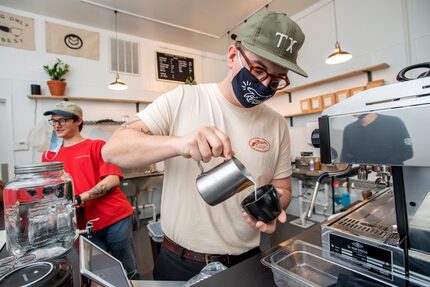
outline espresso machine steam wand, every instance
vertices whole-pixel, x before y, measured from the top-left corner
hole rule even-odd
[[[323,179],[328,176],[333,177],[331,176],[342,177],[349,177],[355,175],[356,175],[359,170],[359,168],[352,168],[352,164],[348,164],[346,168],[343,170],[338,171],[334,172],[325,172],[319,175],[316,181],[315,187],[313,192],[312,195],[310,205],[308,211],[306,215],[307,218],[311,218],[313,213],[313,210],[315,206],[319,186]]]

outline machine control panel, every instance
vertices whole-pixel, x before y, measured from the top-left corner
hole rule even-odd
[[[356,241],[333,234],[330,234],[330,248],[331,254],[346,260],[371,272],[386,278],[392,280],[393,257],[391,251],[373,246],[365,243]]]

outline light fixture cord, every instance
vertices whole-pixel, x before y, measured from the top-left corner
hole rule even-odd
[[[118,14],[117,10],[114,11],[115,15],[115,25],[116,41],[116,56],[117,60],[116,65],[116,71],[117,75],[115,76],[118,76],[119,66],[119,56],[118,45],[118,41],[117,24],[117,12]]]
[[[336,7],[335,0],[333,2],[334,17],[335,23],[335,28],[336,44],[338,41],[338,37],[337,24],[336,9]]]

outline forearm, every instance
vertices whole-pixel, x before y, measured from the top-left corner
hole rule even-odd
[[[96,185],[91,189],[81,194],[80,195],[82,203],[105,196],[108,193],[120,184],[120,179],[118,175],[108,175]]]
[[[283,193],[282,196],[280,196],[281,205],[283,210],[287,209],[291,201],[292,197],[292,195],[291,190],[287,190],[286,188],[281,188],[283,189]]]
[[[179,155],[178,151],[175,148],[175,142],[178,137],[168,136],[153,136],[137,130],[128,128],[121,128],[116,131],[108,142],[104,146],[102,150],[102,154],[105,161],[126,168],[136,168],[148,165]]]
[[[292,194],[291,190],[292,190],[291,182],[291,178],[287,176],[287,178],[280,179],[276,179],[272,180],[272,184],[275,186],[278,191],[278,193],[280,196],[281,205],[284,210],[288,207],[290,203],[292,198]]]
[[[137,118],[125,124],[127,125],[121,128],[116,131],[108,142],[102,147],[102,155],[105,161],[126,168],[137,168],[145,166],[177,156],[182,156],[186,158],[191,158],[196,161],[209,162],[212,157],[220,157],[231,158],[234,153],[232,149],[229,137],[215,127],[202,127],[199,129],[180,136],[154,136],[144,122]]]

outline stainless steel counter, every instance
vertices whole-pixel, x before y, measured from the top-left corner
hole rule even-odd
[[[141,178],[145,178],[159,176],[163,176],[165,172],[161,171],[153,171],[151,172],[140,172],[132,173],[134,172],[129,173],[125,173],[123,174],[123,178],[124,180],[128,179]]]
[[[303,168],[292,168],[293,176],[298,175],[313,177],[316,177],[325,172],[336,172],[344,169],[345,167],[346,169],[346,165],[338,165],[334,166],[330,165],[326,165],[322,164],[320,170],[311,170]]]
[[[176,287],[183,286],[185,282],[186,281],[162,281],[148,280],[144,280],[134,281],[133,279],[132,284],[135,287]]]

